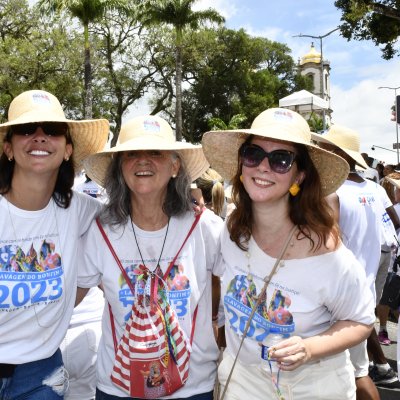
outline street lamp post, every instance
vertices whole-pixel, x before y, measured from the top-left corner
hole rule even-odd
[[[323,38],[324,38],[330,35],[341,28],[338,27],[323,35],[318,36],[314,35],[310,35],[302,34],[292,36],[294,37],[307,37],[317,39],[319,39],[320,43],[320,48],[321,58],[320,62],[321,66],[321,89],[322,97],[325,101],[325,89],[324,74],[323,53],[323,49],[322,42]],[[323,129],[324,131],[326,127],[325,114],[325,109],[322,110],[323,116]]]
[[[395,94],[395,117],[396,137],[396,146],[397,160],[397,164],[399,164],[399,137],[398,130],[397,111],[398,113],[397,106],[397,90],[400,89],[400,86],[396,87],[379,86],[378,89],[387,89],[394,90]]]
[[[379,148],[384,150],[392,152],[397,152],[394,150],[390,149],[376,145],[372,145],[371,150],[373,150],[374,152],[375,148]]]

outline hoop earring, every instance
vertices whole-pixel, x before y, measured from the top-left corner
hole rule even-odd
[[[300,187],[296,182],[294,183],[293,183],[289,189],[289,193],[294,197],[300,192]]]
[[[10,162],[14,161],[13,160],[13,157],[9,157],[8,160]]]

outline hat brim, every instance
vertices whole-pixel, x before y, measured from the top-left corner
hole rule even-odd
[[[211,131],[204,134],[202,139],[203,151],[212,168],[216,170],[226,181],[231,181],[237,171],[238,163],[238,152],[240,147],[249,135],[253,135],[265,138],[291,143],[301,144],[307,147],[311,159],[319,174],[323,195],[325,196],[334,192],[340,187],[347,177],[349,172],[349,167],[347,162],[342,158],[315,145],[300,138],[296,135],[294,130],[278,124],[270,124],[269,127],[261,129],[251,129],[220,131]]]
[[[325,138],[323,135],[312,133],[312,140],[316,141],[317,142],[329,144],[335,146],[339,148],[348,155],[360,166],[365,169],[369,168],[364,159],[359,152],[348,149],[340,146],[333,141]]]
[[[187,171],[192,181],[196,180],[209,168],[209,164],[205,156],[201,145],[194,145],[189,143],[181,142],[168,143],[168,141],[156,140],[151,144],[148,138],[136,138],[121,145],[117,145],[110,149],[90,156],[85,159],[83,163],[85,171],[90,178],[104,188],[106,174],[112,159],[113,154],[126,151],[149,150],[160,150],[173,151],[179,154],[185,165]]]
[[[47,114],[36,111],[25,113],[20,117],[0,125],[0,156],[3,152],[3,144],[5,136],[11,126],[16,125],[32,123],[49,122],[62,122],[67,123],[74,148],[73,153],[74,167],[77,172],[82,169],[82,161],[90,155],[103,150],[107,141],[109,133],[109,122],[105,119],[83,120],[71,120],[52,114]]]
[[[394,179],[387,176],[386,175],[385,180],[386,180],[399,189],[400,189],[400,179]]]

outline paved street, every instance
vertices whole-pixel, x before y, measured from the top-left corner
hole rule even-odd
[[[383,350],[388,361],[391,366],[397,371],[397,333],[398,325],[392,322],[388,322],[388,333],[391,340],[392,344],[388,346],[382,346]],[[378,387],[379,392],[382,400],[400,400],[400,381],[395,385],[390,386],[397,386],[389,389],[388,388]],[[379,325],[376,325],[377,329]]]

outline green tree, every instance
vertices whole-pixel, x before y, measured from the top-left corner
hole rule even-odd
[[[314,112],[312,112],[308,118],[307,121],[311,131],[314,132],[320,132],[324,130],[323,121],[322,117],[317,114]],[[325,129],[329,129],[329,125],[325,127]]]
[[[230,130],[237,129],[241,128],[243,122],[246,121],[247,117],[245,115],[241,114],[235,114],[228,123],[226,123],[221,119],[217,117],[210,118],[208,121],[208,125],[211,131],[212,130]]]
[[[246,123],[253,120],[261,112],[270,107],[278,105],[279,99],[297,90],[304,89],[310,90],[312,85],[307,78],[297,75],[295,62],[290,54],[290,49],[284,44],[271,41],[265,38],[252,37],[243,30],[236,31],[223,28],[217,31],[205,30],[187,37],[184,55],[186,61],[185,66],[184,76],[188,85],[184,92],[183,113],[185,124],[185,137],[188,141],[199,142],[204,132],[209,129],[208,122],[210,118],[217,117],[224,121],[230,121],[234,115],[241,114],[247,116]]]
[[[182,140],[182,50],[184,33],[186,29],[196,30],[203,24],[208,22],[223,23],[224,19],[219,13],[212,9],[208,9],[203,11],[194,11],[192,8],[196,0],[147,0],[144,4],[143,8],[139,15],[142,22],[145,26],[151,26],[165,24],[172,26],[175,33],[175,60],[176,64],[175,69],[175,106],[176,140]]]
[[[0,0],[0,58],[0,120],[5,122],[9,104],[17,95],[26,90],[35,89],[44,89],[56,94],[59,99],[66,107],[66,113],[71,116],[77,116],[82,117],[81,80],[81,65],[79,49],[82,43],[73,30],[68,31],[69,20],[51,20],[39,13],[36,7],[31,8],[26,0]]]
[[[340,29],[343,36],[349,40],[353,39],[358,40],[371,40],[376,46],[380,46],[383,59],[390,59],[400,52],[396,46],[400,32],[400,4],[399,0],[383,0],[379,1],[367,0],[337,0],[334,4],[342,13]]]
[[[89,26],[101,20],[107,10],[116,9],[128,12],[129,9],[126,1],[122,0],[39,0],[39,6],[44,12],[59,13],[66,11],[73,17],[78,18],[84,29],[84,89],[85,93],[84,102],[84,116],[88,119],[92,118],[93,112],[92,74],[91,54],[91,50],[89,34]]]
[[[128,18],[115,11],[109,11],[106,18],[93,28],[95,35],[101,39],[96,52],[101,58],[103,65],[96,74],[100,80],[98,85],[101,92],[100,99],[107,99],[110,104],[110,117],[112,121],[112,130],[114,134],[110,145],[115,145],[117,141],[122,122],[122,118],[137,101],[141,99],[148,91],[157,86],[162,78],[162,71],[173,68],[165,68],[165,59],[163,50],[159,45],[159,38],[158,31],[139,35],[140,25],[134,18]],[[162,98],[157,99],[162,102]]]

